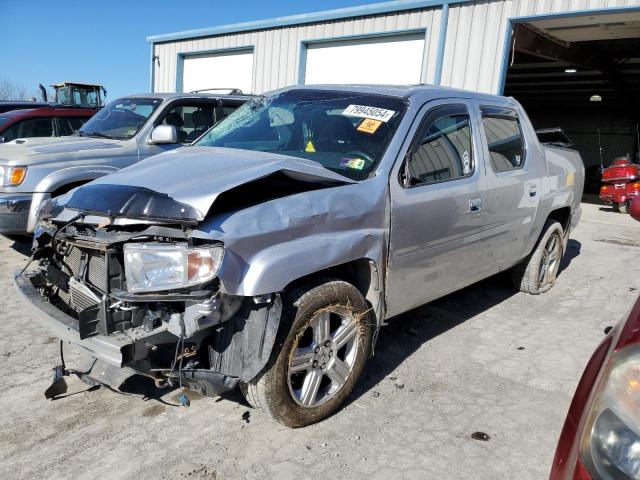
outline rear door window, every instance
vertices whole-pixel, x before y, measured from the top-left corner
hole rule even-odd
[[[6,142],[19,138],[44,137],[50,137],[54,136],[53,122],[53,118],[42,118],[38,119],[27,119],[15,124],[4,132],[2,136]]]
[[[414,143],[408,162],[408,168],[406,173],[409,177],[406,182],[406,186],[412,186],[459,179],[471,176],[474,170],[474,162],[472,148],[472,134],[469,114],[465,105],[447,105],[434,108],[426,116],[423,125],[419,131],[419,140]]]
[[[525,147],[523,134],[517,114],[514,110],[501,107],[481,106],[483,128],[487,143],[490,159],[493,170],[498,173],[522,168],[525,160]]]

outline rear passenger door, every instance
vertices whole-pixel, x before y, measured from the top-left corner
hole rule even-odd
[[[529,252],[524,252],[525,242],[532,228],[543,186],[543,179],[546,174],[546,163],[533,155],[533,149],[528,146],[524,130],[525,126],[517,110],[511,106],[493,105],[480,101],[476,106],[482,120],[482,136],[483,146],[482,153],[486,159],[488,181],[490,185],[485,202],[486,226],[491,233],[491,250],[499,260],[501,269],[510,268]]]
[[[481,152],[481,145],[476,120],[467,101],[451,99],[444,102],[433,102],[424,107],[421,122],[401,165],[399,178],[390,178],[391,216],[387,305],[389,315],[398,314],[470,284],[497,271],[497,265],[487,254],[484,229],[484,195],[487,187]]]

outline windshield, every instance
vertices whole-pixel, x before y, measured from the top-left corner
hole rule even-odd
[[[113,101],[107,105],[86,122],[79,131],[79,135],[84,136],[92,136],[119,139],[129,139],[136,135],[139,130],[143,127],[147,120],[156,109],[162,102],[162,99],[152,98],[125,98]]]
[[[241,107],[231,115],[222,121],[194,144],[200,146],[212,146],[271,152],[313,160],[332,170],[355,180],[365,179],[375,169],[395,131],[406,108],[405,101],[399,98],[353,92],[294,89],[269,97],[256,98]]]

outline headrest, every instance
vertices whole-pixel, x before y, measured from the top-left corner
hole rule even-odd
[[[167,115],[165,120],[168,125],[172,125],[177,127],[181,127],[184,126],[184,122],[182,117],[179,113],[173,112],[172,112]]]

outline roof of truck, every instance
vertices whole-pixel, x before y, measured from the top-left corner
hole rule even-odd
[[[436,98],[443,97],[441,98],[451,97],[484,99],[494,101],[500,101],[506,103],[514,103],[514,98],[490,94],[438,86],[427,84],[403,85],[359,84],[331,84],[329,85],[298,85],[284,88],[278,91],[293,89],[315,89],[354,92],[394,96],[403,98],[407,98],[418,95]]]
[[[192,98],[215,98],[235,100],[241,100],[245,101],[253,97],[255,95],[246,94],[238,95],[234,95],[211,93],[190,93],[146,93],[123,96],[118,98],[154,98],[169,99]]]
[[[38,107],[40,108],[23,109],[8,111],[0,114],[3,117],[7,117],[12,119],[16,118],[21,119],[35,117],[80,116],[89,118],[99,110],[97,109],[61,107],[51,106]]]

